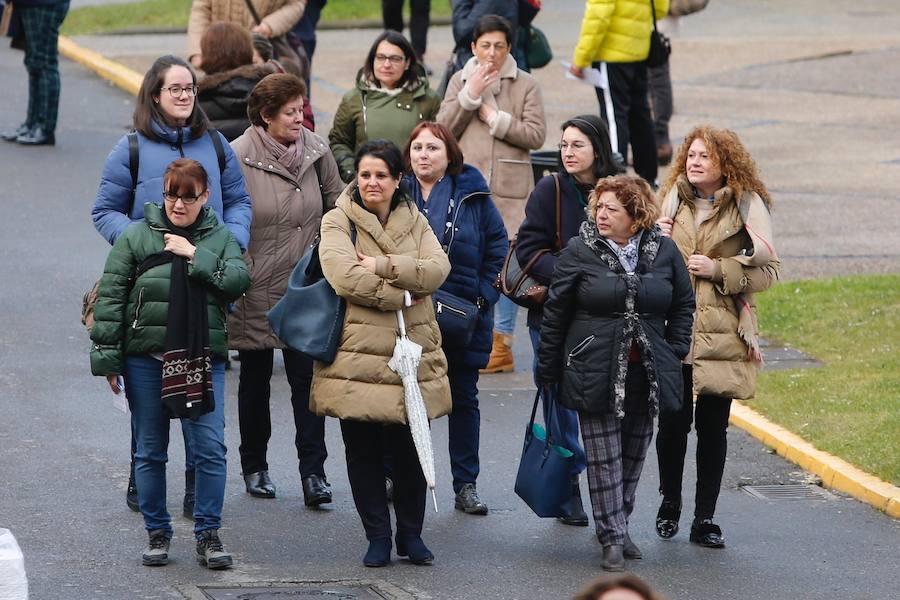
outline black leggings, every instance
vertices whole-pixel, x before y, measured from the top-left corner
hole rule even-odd
[[[688,435],[690,431],[693,417],[697,434],[696,460],[697,464],[697,479],[694,516],[698,520],[713,517],[719,493],[726,460],[727,446],[726,436],[732,399],[718,396],[702,394],[698,395],[695,408],[693,401],[692,365],[683,365],[684,387],[682,409],[676,413],[660,417],[656,444],[660,474],[660,493],[667,499],[681,503],[683,473]]]

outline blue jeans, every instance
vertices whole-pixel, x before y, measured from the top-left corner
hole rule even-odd
[[[574,460],[572,464],[572,476],[576,476],[585,470],[587,464],[585,452],[580,442],[579,435],[580,428],[577,411],[572,410],[563,406],[557,402],[554,402],[555,412],[553,416],[550,435],[557,440],[559,444],[574,453]],[[529,326],[529,331],[534,353],[533,370],[536,371],[538,359],[540,340],[540,330]],[[556,394],[556,386],[550,386],[544,389],[543,413],[545,425],[548,421],[548,401],[547,394]]]
[[[480,469],[479,455],[480,415],[477,386],[479,375],[478,369],[464,365],[460,359],[448,353],[448,377],[451,389],[452,411],[448,417],[449,435],[449,450],[454,493],[458,493],[466,483],[475,483]]]
[[[126,356],[124,377],[127,396],[132,414],[132,426],[137,442],[135,474],[140,506],[147,530],[162,529],[172,536],[171,518],[166,508],[166,468],[170,421],[164,410],[161,395],[162,362],[148,355]],[[196,473],[196,497],[194,513],[196,534],[208,529],[218,529],[220,525],[226,479],[226,447],[224,441],[224,361],[215,360],[212,366],[215,409],[196,420],[182,419],[182,427],[193,449]]]
[[[499,299],[494,308],[494,330],[500,333],[512,336],[514,332],[519,307],[505,296],[501,294]]]

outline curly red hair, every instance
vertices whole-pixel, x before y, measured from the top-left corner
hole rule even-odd
[[[703,141],[712,160],[720,169],[727,185],[731,187],[735,198],[740,198],[744,192],[754,192],[762,198],[767,206],[771,207],[772,199],[766,187],[759,178],[757,165],[735,132],[728,129],[714,127],[710,125],[700,125],[695,127],[685,136],[672,161],[672,167],[665,182],[661,187],[659,197],[664,198],[681,176],[685,176],[688,150],[695,139],[699,139]]]

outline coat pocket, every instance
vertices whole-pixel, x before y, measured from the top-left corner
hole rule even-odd
[[[497,158],[490,184],[491,189],[495,194],[504,197],[525,199],[528,194],[534,178],[529,160],[522,160],[507,158]]]
[[[566,365],[567,367],[572,365],[572,361],[585,352],[590,344],[595,339],[595,335],[590,335],[582,340],[574,346],[567,356]]]

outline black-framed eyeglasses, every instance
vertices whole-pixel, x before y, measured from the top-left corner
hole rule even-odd
[[[195,203],[202,197],[205,192],[205,190],[198,195],[194,195],[180,194],[177,192],[170,190],[164,192],[164,197],[166,201],[173,204],[179,200],[185,205],[190,205]]]
[[[406,60],[404,55],[387,55],[379,53],[375,55],[374,60],[378,63],[383,63],[388,62],[396,66],[402,64]]]
[[[171,85],[171,86],[159,88],[162,90],[168,90],[173,98],[180,98],[183,92],[187,92],[188,96],[193,97],[197,95],[198,89],[197,85],[184,86],[178,85]]]

